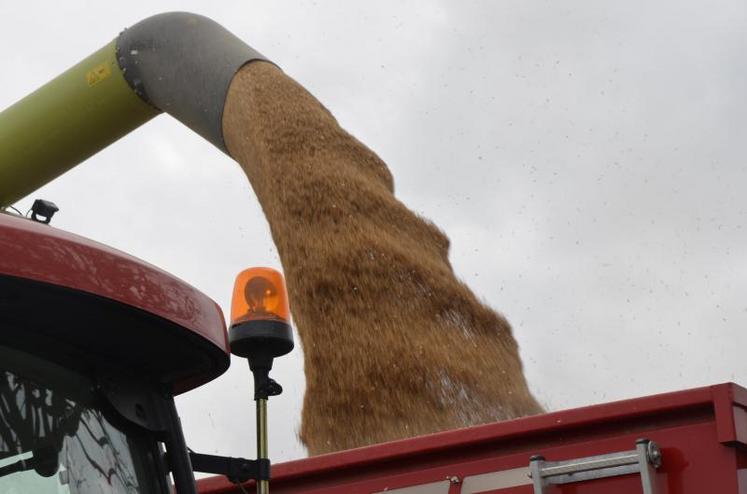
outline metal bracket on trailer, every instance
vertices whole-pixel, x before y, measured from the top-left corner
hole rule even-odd
[[[260,481],[263,480],[270,480],[270,472],[271,468],[269,459],[263,458],[255,460],[200,454],[189,451],[189,457],[194,471],[205,473],[224,475],[233,483],[242,483],[252,479]]]
[[[658,446],[652,441],[645,439],[638,439],[636,443],[636,449],[632,450],[582,458],[553,462],[545,461],[544,457],[539,455],[531,456],[529,468],[534,488],[534,494],[548,494],[547,486],[555,484],[563,484],[636,473],[640,472],[643,494],[659,494],[655,480],[655,471],[661,464],[662,457]]]

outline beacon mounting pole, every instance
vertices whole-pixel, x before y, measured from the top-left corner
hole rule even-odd
[[[283,388],[269,376],[274,358],[290,353],[294,346],[291,327],[289,323],[289,311],[284,281],[280,272],[267,268],[251,268],[239,274],[236,281],[232,303],[232,323],[229,332],[229,340],[233,354],[247,359],[254,379],[254,399],[256,403],[257,461],[261,468],[266,465],[267,475],[258,477],[256,494],[269,494],[270,465],[268,447],[267,401],[269,397],[279,395]]]
[[[267,398],[256,399],[256,423],[257,445],[257,460],[269,460],[268,455],[267,412]],[[269,494],[269,480],[257,480],[257,494]]]
[[[266,462],[269,466],[268,439],[268,432],[267,401],[270,396],[279,395],[282,391],[282,387],[269,377],[263,369],[256,368],[251,370],[254,374],[255,384],[256,420],[257,460],[260,462]],[[257,494],[269,494],[269,480],[261,479],[257,481]],[[250,370],[252,360],[250,358]]]

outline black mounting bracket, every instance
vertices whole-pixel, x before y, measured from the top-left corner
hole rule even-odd
[[[194,453],[190,451],[189,455],[193,470],[199,472],[216,474],[226,476],[232,483],[242,483],[252,479],[255,480],[270,480],[270,473],[271,467],[269,459],[247,460],[249,459],[218,456]]]
[[[33,204],[31,210],[32,214],[31,215],[32,220],[40,223],[49,224],[55,213],[59,211],[59,209],[53,202],[40,199],[36,199]]]

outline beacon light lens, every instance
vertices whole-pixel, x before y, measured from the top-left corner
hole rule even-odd
[[[232,297],[231,318],[231,326],[253,320],[271,320],[289,322],[289,310],[288,299],[284,279],[281,273],[271,268],[258,267],[244,270],[237,276]]]

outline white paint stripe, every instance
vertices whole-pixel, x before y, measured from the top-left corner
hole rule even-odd
[[[525,485],[531,485],[531,480],[529,476],[529,469],[525,467],[494,472],[464,477],[461,494],[476,494],[482,492]]]
[[[448,494],[451,482],[449,480],[440,481],[408,487],[381,491],[379,491],[372,494]]]

